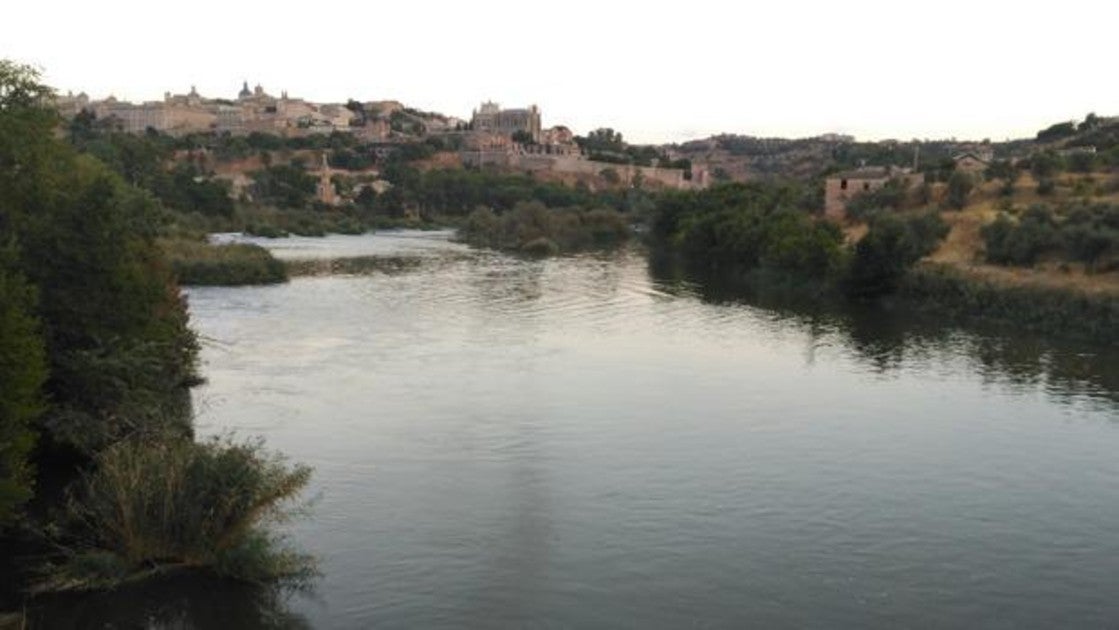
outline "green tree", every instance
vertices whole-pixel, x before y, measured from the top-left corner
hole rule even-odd
[[[1051,178],[1060,172],[1064,166],[1063,160],[1054,152],[1050,151],[1046,151],[1033,155],[1030,159],[1030,168],[1031,172],[1036,179],[1041,180]]]
[[[948,227],[935,212],[906,220],[894,215],[881,215],[871,222],[869,232],[856,244],[850,266],[847,282],[848,293],[856,297],[869,298],[885,295],[895,292],[906,273],[921,257],[927,255],[947,233]]]
[[[956,171],[949,177],[947,185],[947,200],[950,207],[957,209],[963,209],[967,204],[968,198],[974,187],[975,182],[971,175],[960,171]]]
[[[1074,172],[1083,173],[1090,173],[1096,168],[1097,160],[1096,154],[1087,151],[1076,152],[1069,156],[1068,161],[1069,169]]]
[[[1029,208],[1016,223],[1003,213],[992,223],[981,228],[981,235],[984,240],[987,260],[999,264],[1022,266],[1032,265],[1041,254],[1056,247],[1058,234],[1055,219],[1047,206],[1035,205]]]
[[[1036,138],[1040,142],[1050,142],[1062,139],[1076,134],[1076,123],[1070,121],[1055,124],[1045,129],[1038,132]]]
[[[18,244],[17,270],[39,292],[35,314],[41,322],[49,372],[45,390],[51,403],[38,424],[53,445],[66,445],[88,454],[130,434],[171,429],[189,433],[188,386],[195,381],[196,342],[187,325],[185,306],[168,267],[154,241],[163,218],[150,196],[124,184],[119,177],[92,157],[80,155],[54,137],[58,115],[32,95],[45,93],[27,85],[39,79],[31,68],[0,64],[0,230],[0,234]]]
[[[16,268],[17,259],[13,246],[0,247],[0,527],[10,521],[18,507],[31,496],[32,478],[28,457],[34,438],[30,425],[43,409],[41,388],[46,378],[45,351],[37,320],[33,315],[35,305],[34,292]]]

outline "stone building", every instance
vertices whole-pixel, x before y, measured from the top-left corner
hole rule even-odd
[[[135,104],[128,102],[118,101],[115,97],[111,96],[106,99],[92,104],[92,109],[98,119],[114,121],[122,131],[130,133],[144,133],[149,127],[158,131],[165,131],[168,127],[166,112],[162,103],[156,102],[150,102]]]
[[[65,96],[56,96],[55,101],[55,106],[63,117],[69,118],[77,115],[83,109],[88,108],[91,102],[87,94],[82,92],[75,96],[72,92],[68,92]]]
[[[534,142],[540,142],[542,129],[540,110],[535,104],[526,109],[501,109],[497,103],[490,101],[483,104],[473,112],[471,126],[474,131],[492,133],[510,136],[517,132],[525,132],[529,134]]]
[[[958,171],[974,175],[982,174],[988,167],[992,159],[991,154],[983,154],[971,152],[964,152],[953,157],[955,168]]]
[[[878,190],[894,179],[906,179],[910,186],[919,185],[923,179],[923,175],[911,173],[910,169],[887,166],[885,167],[864,167],[831,175],[825,179],[825,204],[824,211],[825,217],[835,220],[842,220],[846,218],[846,203],[857,195]]]

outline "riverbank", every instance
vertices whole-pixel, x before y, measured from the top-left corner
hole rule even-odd
[[[1002,325],[1062,337],[1086,339],[1111,345],[1119,343],[1119,294],[1109,291],[1086,291],[1073,284],[1064,286],[1019,280],[1013,281],[977,272],[971,273],[957,266],[926,261],[912,269],[902,281],[896,299],[905,301],[920,309],[940,313],[955,319],[966,319]]]

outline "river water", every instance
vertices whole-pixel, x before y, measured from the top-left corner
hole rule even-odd
[[[69,623],[186,627],[445,628],[471,627],[682,628],[1113,627],[1119,623],[1119,405],[1119,354],[1114,350],[955,327],[915,314],[868,309],[843,312],[757,304],[653,272],[640,252],[529,261],[449,243],[447,233],[400,233],[263,242],[287,258],[375,255],[419,257],[423,262],[398,272],[302,277],[280,286],[189,290],[193,325],[202,338],[206,384],[195,392],[198,432],[263,436],[269,446],[315,468],[308,515],[285,526],[294,544],[318,557],[322,576],[305,592],[259,596],[234,588],[178,584],[90,600],[62,616]]]

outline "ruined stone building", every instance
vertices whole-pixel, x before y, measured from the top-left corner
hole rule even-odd
[[[825,181],[825,204],[824,213],[827,218],[837,220],[846,219],[846,203],[857,195],[878,190],[894,179],[905,179],[911,187],[919,184],[924,180],[922,175],[912,173],[909,168],[885,167],[862,167],[852,170],[840,172],[827,177]]]

